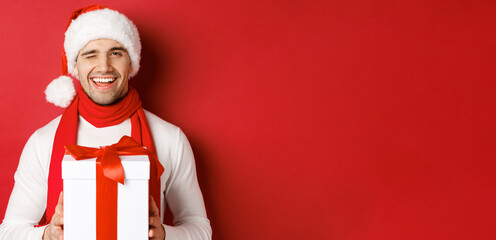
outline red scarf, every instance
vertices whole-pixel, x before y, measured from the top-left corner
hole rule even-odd
[[[48,187],[47,208],[45,214],[39,224],[45,224],[49,223],[58,202],[58,197],[63,188],[61,176],[61,162],[65,152],[64,146],[70,144],[76,144],[79,114],[95,127],[101,128],[116,125],[130,118],[132,127],[131,133],[131,137],[151,151],[153,155],[150,160],[150,169],[149,192],[153,197],[157,205],[158,209],[161,209],[161,192],[160,177],[164,170],[157,157],[154,143],[148,123],[137,92],[134,88],[129,87],[129,91],[125,97],[112,105],[104,106],[99,105],[93,102],[79,86],[78,94],[70,105],[64,112],[62,116],[55,135],[52,151],[48,181]]]

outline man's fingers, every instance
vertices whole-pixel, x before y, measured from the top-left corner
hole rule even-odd
[[[62,190],[59,196],[58,203],[59,204],[60,204],[62,208],[62,212],[63,210],[63,200],[64,200],[63,196],[63,192]]]
[[[63,216],[58,215],[54,215],[54,217],[53,217],[51,222],[55,228],[56,227],[62,229],[63,225]]]
[[[150,218],[152,216],[159,216],[159,211],[157,205],[156,205],[154,200],[152,196],[150,194],[149,201],[149,214]]]
[[[160,223],[161,225],[160,220],[158,217],[149,217],[149,228],[156,228]]]
[[[63,240],[63,228],[62,230],[61,226],[56,226],[53,222],[46,226],[42,239],[45,240],[50,240],[54,239],[59,240]]]
[[[59,196],[58,202],[56,207],[55,212],[52,218],[52,221],[51,221],[54,226],[54,227],[58,227],[62,229],[63,223],[63,192],[61,192]]]
[[[49,240],[55,239],[59,240],[63,240],[63,192],[61,192],[59,196],[58,202],[56,207],[55,208],[55,212],[52,217],[50,222],[44,230],[43,239],[44,240],[48,239]]]
[[[63,240],[64,239],[64,235],[63,231],[58,231],[56,235],[57,239]]]
[[[59,196],[58,202],[56,206],[55,211],[56,213],[57,211],[61,214],[63,214],[63,191],[62,191]]]
[[[149,236],[150,240],[155,239],[159,239],[157,238],[158,236],[158,229],[150,229],[149,232]]]
[[[152,196],[150,194],[149,201],[149,238],[152,239],[158,239],[162,240],[165,236],[165,232],[163,226],[162,227],[160,216],[159,218],[160,213],[158,208]]]

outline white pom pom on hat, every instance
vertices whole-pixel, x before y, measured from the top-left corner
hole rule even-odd
[[[47,87],[45,91],[47,101],[57,106],[65,108],[69,106],[76,94],[76,91],[73,82],[72,78],[68,76],[60,76],[51,82]]]
[[[71,77],[67,76],[69,74],[73,75],[74,68],[79,51],[89,42],[96,39],[111,39],[120,42],[126,49],[131,60],[132,70],[130,77],[135,76],[139,69],[141,46],[139,35],[136,27],[131,20],[122,14],[116,11],[101,5],[95,4],[77,10],[72,13],[65,33],[64,48],[64,52],[62,58],[62,76],[52,81],[48,86],[45,92],[47,101],[63,108],[69,106],[75,96],[74,86]],[[67,86],[68,83],[72,84],[72,88]],[[66,94],[61,92],[67,90]],[[56,85],[61,84],[61,86]]]

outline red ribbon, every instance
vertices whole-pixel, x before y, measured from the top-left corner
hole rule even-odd
[[[96,158],[96,239],[105,240],[117,240],[117,183],[124,184],[124,170],[119,155],[147,155],[151,158],[152,154],[149,150],[144,148],[132,138],[128,136],[123,136],[118,143],[108,146],[97,148],[84,147],[73,144],[65,146],[66,154],[70,154],[74,159],[79,160],[91,158]]]

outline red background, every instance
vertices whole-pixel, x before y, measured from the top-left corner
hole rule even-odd
[[[496,125],[495,97],[496,83],[496,2],[491,0],[325,1],[282,0],[142,1],[101,1],[128,15],[138,26],[143,42],[142,69],[132,83],[138,88],[146,108],[183,129],[190,139],[197,159],[199,179],[216,239],[493,239],[496,235],[496,192],[495,187]],[[48,1],[5,1],[0,9],[1,126],[0,217],[4,212],[13,183],[13,177],[23,145],[32,132],[63,111],[45,102],[43,90],[51,80],[59,75],[64,30],[71,11],[94,1]]]

